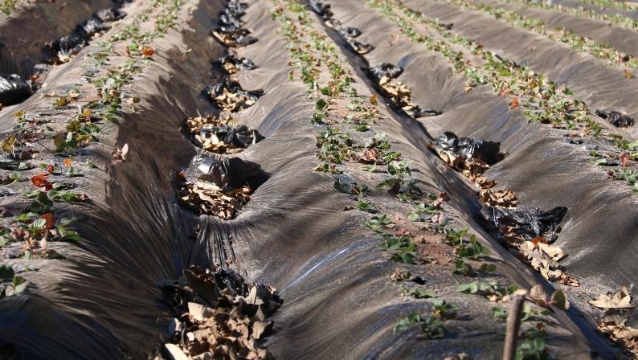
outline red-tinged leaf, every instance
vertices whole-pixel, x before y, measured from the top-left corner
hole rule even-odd
[[[510,101],[510,105],[509,107],[510,109],[514,109],[518,108],[519,104],[519,99],[516,97]]]
[[[541,236],[542,237],[537,237],[532,239],[532,243],[533,243],[535,248],[538,248],[539,246],[539,244],[548,244],[548,242],[546,238]]]
[[[50,164],[47,167],[47,171],[50,175],[51,174],[54,172],[54,165]]]
[[[145,45],[142,49],[142,53],[145,57],[149,58],[153,56],[155,54],[155,50],[151,47],[147,45]]]
[[[622,152],[621,156],[620,157],[621,162],[622,166],[623,167],[627,167],[628,162],[629,158],[627,154],[628,153]]]
[[[47,173],[41,173],[41,174],[31,177],[31,180],[33,184],[37,187],[46,191],[51,190],[53,187],[52,183],[46,179]]]
[[[46,213],[41,215],[41,218],[46,220],[46,223],[45,228],[47,229],[51,229],[55,224],[57,220],[56,219],[53,214],[49,213]]]

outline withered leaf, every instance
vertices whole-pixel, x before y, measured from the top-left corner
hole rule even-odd
[[[627,288],[623,287],[621,290],[611,296],[600,294],[597,300],[588,301],[593,306],[603,309],[630,309],[636,307],[631,304],[631,297]]]

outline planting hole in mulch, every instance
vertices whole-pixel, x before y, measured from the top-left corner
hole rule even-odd
[[[197,155],[191,163],[188,170],[178,174],[176,180],[180,202],[197,213],[216,216],[224,220],[229,220],[235,218],[237,214],[248,202],[253,191],[266,181],[268,176],[258,164],[246,161],[239,158],[222,158]]]

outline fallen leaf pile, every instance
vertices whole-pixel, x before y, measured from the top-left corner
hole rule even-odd
[[[621,290],[610,296],[604,294],[600,294],[598,299],[588,302],[592,305],[605,311],[603,318],[598,325],[598,330],[610,338],[614,342],[620,345],[633,355],[633,357],[638,357],[638,329],[626,325],[628,315],[635,307],[631,302],[631,296],[627,288],[623,287]]]
[[[412,99],[412,92],[404,83],[396,79],[383,76],[378,83],[385,95],[390,98],[391,102],[394,107],[399,109],[409,116],[415,118],[426,116],[440,115],[440,112],[433,110],[424,110],[414,103]]]
[[[233,219],[239,210],[249,201],[252,190],[249,186],[243,186],[239,188],[229,189],[223,189],[212,183],[200,181],[194,183],[182,183],[179,188],[179,196],[181,201],[201,214],[213,215],[225,220]]]
[[[273,322],[267,320],[283,303],[272,286],[249,284],[236,272],[222,269],[204,270],[193,266],[184,272],[184,277],[178,281],[163,285],[163,290],[179,315],[170,322],[169,329],[170,339],[164,348],[174,359],[268,359],[273,358],[266,349],[260,346],[264,339],[273,330]]]
[[[479,199],[485,204],[489,206],[511,207],[515,207],[517,203],[517,194],[510,190],[500,190],[494,191],[488,188],[484,188],[479,190]]]
[[[234,121],[228,114],[226,116],[222,117],[208,116],[204,117],[200,116],[186,119],[185,124],[189,131],[193,134],[198,134],[204,126],[209,125],[216,126],[220,126],[230,124]]]

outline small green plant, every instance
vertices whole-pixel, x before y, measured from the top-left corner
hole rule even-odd
[[[547,334],[542,327],[539,329],[535,328],[531,328],[523,332],[523,337],[522,341],[518,346],[516,350],[516,360],[540,360],[551,359],[546,348],[545,338]]]
[[[523,308],[521,315],[521,322],[541,320],[545,316],[549,314],[548,310],[541,308],[542,309],[532,307],[526,303]],[[504,321],[507,319],[508,311],[505,309],[498,307],[494,307],[492,310],[492,314],[494,318],[500,321]]]
[[[0,9],[4,14],[9,15],[16,9],[16,4],[17,4],[19,0],[0,0]]]
[[[437,296],[435,292],[426,290],[420,287],[417,287],[407,288],[403,286],[401,287],[402,295],[405,296],[409,296],[413,297],[417,299],[425,299],[432,298]]]
[[[365,222],[364,223],[363,225],[374,231],[378,231],[382,228],[386,227],[392,223],[390,219],[385,214],[381,214],[383,215],[374,216],[369,220]]]
[[[475,281],[473,282],[459,285],[456,290],[459,292],[464,293],[472,294],[482,296],[490,299],[497,300],[501,299],[506,296],[513,294],[518,288],[515,284],[507,287],[500,285],[497,281],[483,282]]]
[[[316,144],[319,149],[318,156],[320,160],[330,163],[340,164],[350,156],[353,142],[348,133],[343,133],[338,130],[328,127],[326,131],[317,135],[316,140]]]
[[[395,324],[393,331],[394,333],[403,332],[410,328],[418,325],[425,336],[426,339],[436,339],[443,338],[447,332],[443,325],[443,322],[439,319],[432,316],[421,316],[417,313],[413,313],[401,319]]]
[[[433,306],[432,317],[443,320],[453,319],[457,317],[457,308],[453,305],[441,299],[432,299],[428,300]]]

